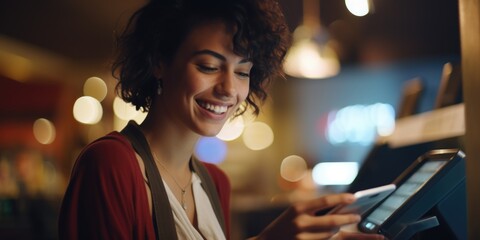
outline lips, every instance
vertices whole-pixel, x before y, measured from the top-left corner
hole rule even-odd
[[[220,115],[226,113],[229,107],[228,105],[221,105],[208,102],[199,100],[197,100],[197,103],[204,109],[214,114]]]

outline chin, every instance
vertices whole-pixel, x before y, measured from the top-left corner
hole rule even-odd
[[[220,130],[210,131],[203,131],[200,135],[207,137],[214,137],[219,133],[221,129]]]
[[[223,126],[224,125],[220,126],[216,125],[217,126],[206,125],[196,126],[195,132],[200,135],[206,137],[215,137],[221,130]]]

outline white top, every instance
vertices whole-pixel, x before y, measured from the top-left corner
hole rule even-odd
[[[197,174],[193,172],[192,175],[192,185],[197,217],[199,232],[197,230],[191,223],[185,211],[166,183],[164,181],[164,185],[168,196],[175,222],[178,239],[183,240],[198,240],[202,239],[215,240],[226,240],[225,236],[212,207],[211,203],[205,191],[201,185],[201,181]]]

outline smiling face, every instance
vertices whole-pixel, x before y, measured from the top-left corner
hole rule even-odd
[[[219,21],[214,21],[201,24],[192,30],[180,46],[171,63],[167,64],[161,64],[158,74],[163,82],[163,93],[157,99],[156,110],[159,110],[177,126],[182,126],[200,135],[213,136],[219,132],[228,118],[233,115],[249,94],[249,75],[253,64],[243,56],[236,55],[233,51],[232,36],[233,32],[228,30],[225,24]]]

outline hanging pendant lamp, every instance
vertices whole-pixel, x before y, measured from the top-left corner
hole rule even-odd
[[[319,0],[303,0],[303,24],[297,27],[293,34],[293,43],[291,47],[288,51],[283,65],[285,73],[293,77],[313,79],[319,79],[331,77],[337,75],[340,70],[340,64],[336,53],[329,44],[328,34],[324,28],[323,29],[320,23],[319,10]]]

